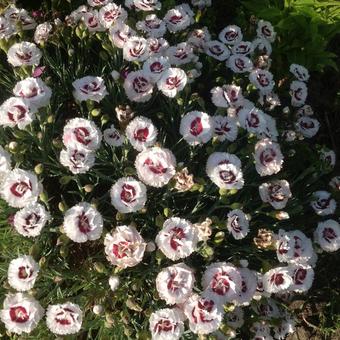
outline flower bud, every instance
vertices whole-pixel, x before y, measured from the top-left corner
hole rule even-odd
[[[88,184],[84,186],[84,188],[85,192],[89,193],[93,191],[94,187],[92,184]]]
[[[43,172],[44,168],[43,164],[40,163],[38,164],[34,167],[34,172],[38,175],[39,175]]]
[[[99,315],[103,313],[103,309],[104,310],[102,305],[94,305],[92,309],[93,313],[97,315]]]
[[[99,273],[104,273],[106,270],[105,266],[101,263],[99,262],[95,262],[94,265],[94,269]]]
[[[120,281],[119,277],[114,275],[115,276],[110,276],[109,280],[109,284],[112,291],[114,291],[118,288]]]

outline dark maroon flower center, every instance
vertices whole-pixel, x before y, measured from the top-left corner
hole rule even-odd
[[[211,282],[211,287],[212,291],[219,295],[223,296],[228,292],[230,288],[230,284],[229,280],[230,280],[226,272],[222,272],[220,273],[216,273],[213,278]]]
[[[131,203],[136,201],[136,189],[131,185],[127,184],[123,184],[122,189],[120,196],[121,200],[125,203]]]
[[[78,216],[78,227],[81,233],[86,234],[92,231],[91,225],[89,219],[86,214],[87,213],[83,212]]]
[[[145,128],[135,130],[134,133],[134,139],[139,141],[140,142],[146,142],[147,138],[149,134],[149,130],[146,126]]]
[[[11,307],[9,312],[11,320],[14,322],[20,323],[24,323],[28,321],[29,319],[29,315],[27,310],[22,306],[18,306],[14,307]]]
[[[186,237],[185,233],[183,229],[179,227],[175,227],[171,229],[171,234],[170,245],[172,249],[177,250],[179,246],[183,245],[182,244],[181,240],[184,239],[186,239]]]
[[[32,186],[31,181],[26,182],[22,181],[20,182],[14,183],[10,188],[11,193],[15,196],[20,198],[24,196],[25,195],[27,191],[32,191]]]
[[[149,158],[145,160],[144,165],[147,165],[149,169],[149,170],[158,175],[163,174],[167,172],[167,168],[163,166],[160,162],[156,163],[155,163]]]
[[[194,136],[198,136],[201,132],[202,134],[203,128],[202,121],[200,117],[197,117],[191,122],[190,127],[190,133]]]
[[[115,244],[113,244],[112,249],[112,251],[115,257],[116,257],[119,259],[123,258],[128,256],[128,252],[130,245],[130,243],[126,241],[120,241],[119,243]]]
[[[177,324],[171,322],[170,320],[166,319],[160,319],[156,324],[154,327],[154,331],[155,333],[170,332],[176,329],[177,325]]]
[[[82,144],[84,145],[88,145],[92,141],[90,137],[90,133],[87,128],[83,127],[76,127],[73,132],[75,136],[77,141]]]

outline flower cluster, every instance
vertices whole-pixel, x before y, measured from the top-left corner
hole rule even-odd
[[[236,337],[245,323],[256,339],[282,339],[294,330],[295,320],[278,305],[295,294],[305,294],[312,286],[318,258],[324,252],[334,252],[340,249],[340,231],[335,194],[340,188],[340,176],[331,178],[329,191],[315,186],[317,165],[322,176],[327,176],[334,168],[336,157],[334,151],[322,149],[317,160],[305,170],[294,166],[305,143],[317,134],[320,125],[308,103],[308,71],[303,65],[291,64],[288,87],[278,85],[271,58],[272,47],[277,35],[271,23],[261,20],[256,23],[254,38],[237,25],[228,25],[219,32],[209,32],[208,27],[198,27],[195,13],[211,6],[213,1],[196,0],[167,9],[159,0],[127,0],[121,5],[110,0],[90,0],[67,14],[64,21],[37,22],[25,10],[10,6],[0,15],[0,40],[6,48],[7,60],[17,79],[10,97],[0,107],[0,191],[13,232],[35,242],[29,252],[11,260],[8,266],[8,285],[17,293],[7,293],[0,316],[8,331],[17,334],[32,332],[46,313],[46,329],[57,335],[75,334],[82,330],[90,332],[103,322],[110,332],[114,323],[120,323],[127,338],[143,338],[130,328],[125,308],[140,313],[147,320],[152,339],[180,339],[187,329],[198,335],[213,334],[223,339]],[[54,72],[49,47],[64,36],[70,66]],[[98,65],[91,65],[81,53],[76,58],[71,39],[76,39],[88,55],[100,45]],[[203,86],[194,80],[204,83],[205,67],[225,72],[212,83],[208,82],[205,97],[198,93]],[[43,281],[51,278],[58,289],[43,293]],[[298,218],[299,214],[312,216],[304,226]],[[114,333],[105,333],[102,337],[115,338]],[[25,39],[33,41],[19,41],[26,29]],[[90,317],[97,319],[89,326]]]

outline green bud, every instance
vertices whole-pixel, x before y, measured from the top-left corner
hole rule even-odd
[[[106,272],[106,268],[105,268],[104,264],[103,264],[100,262],[95,262],[94,265],[94,269],[99,273],[104,273]]]
[[[94,185],[90,184],[88,184],[84,186],[84,188],[85,192],[89,193],[93,191],[94,187]]]
[[[54,116],[53,115],[49,115],[47,118],[47,123],[52,124],[54,121]]]
[[[106,123],[110,121],[110,119],[109,115],[106,114],[101,117],[101,122],[102,126],[106,124]]]
[[[155,222],[156,226],[162,228],[164,223],[164,219],[162,215],[157,215],[155,219]]]
[[[201,254],[204,258],[208,258],[213,256],[214,252],[213,248],[209,247],[211,246],[205,245],[201,250]]]
[[[101,113],[101,110],[99,109],[94,109],[91,111],[91,115],[94,117],[98,117]]]
[[[30,254],[33,258],[37,258],[39,256],[40,252],[40,248],[38,244],[34,244],[30,247],[29,252],[29,256]]]
[[[109,58],[108,54],[104,51],[103,50],[99,52],[99,55],[102,60],[107,61]]]
[[[41,258],[38,263],[39,263],[39,267],[42,268],[45,266],[46,262],[46,257],[42,256],[44,257],[41,257]]]
[[[44,168],[43,164],[40,163],[38,164],[34,167],[34,172],[38,175],[42,174],[42,173],[44,169]]]
[[[123,213],[117,212],[116,216],[116,220],[119,221],[123,221],[125,219],[125,215]]]
[[[64,202],[59,202],[58,205],[58,209],[62,212],[66,211],[67,207],[66,209],[66,206]]]
[[[137,312],[141,312],[143,311],[142,307],[137,304],[136,301],[131,298],[128,298],[126,301],[126,305],[128,308]]]
[[[164,208],[163,212],[165,217],[171,217],[172,216],[172,212],[171,209],[167,208]]]
[[[47,203],[48,203],[48,196],[46,192],[44,190],[39,196],[39,198],[42,202]]]
[[[220,231],[216,233],[214,237],[214,243],[216,244],[220,244],[224,241],[225,235],[226,234],[222,231]]]
[[[62,185],[66,185],[72,180],[72,176],[64,176],[59,179],[59,183]]]

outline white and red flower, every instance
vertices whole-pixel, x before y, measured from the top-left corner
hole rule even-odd
[[[135,163],[136,170],[139,178],[146,184],[155,187],[161,187],[167,184],[170,180],[176,173],[176,160],[174,155],[169,149],[157,147],[153,147],[143,151],[137,155]]]
[[[253,64],[251,60],[247,57],[243,55],[231,55],[227,61],[226,66],[230,68],[233,72],[238,73],[243,73],[250,72],[253,68]]]
[[[230,106],[238,106],[242,104],[244,100],[244,98],[242,94],[242,88],[238,86],[234,85],[224,85],[221,87],[214,87],[211,91],[213,104],[218,107],[227,108]]]
[[[188,299],[184,305],[184,314],[188,319],[189,323],[189,327],[192,332],[196,334],[208,334],[213,332],[217,330],[220,326],[222,321],[223,315],[223,308],[213,299],[209,297],[200,296],[195,294]]]
[[[307,82],[310,76],[308,71],[304,66],[297,64],[291,64],[290,67],[290,72],[300,81]]]
[[[153,82],[157,82],[165,71],[170,68],[170,64],[168,59],[167,57],[159,56],[160,57],[155,56],[157,57],[152,57],[147,60],[143,65],[143,70],[149,77]]]
[[[276,209],[284,209],[289,199],[292,195],[289,185],[289,182],[285,180],[276,180],[274,181],[264,183],[259,186],[259,193],[262,201],[270,204]]]
[[[148,38],[147,41],[148,43],[150,56],[163,56],[166,52],[169,46],[169,43],[163,38]]]
[[[267,126],[267,123],[264,112],[254,107],[250,108],[245,108],[241,109],[238,113],[239,122],[242,128],[246,129],[247,131],[251,133],[260,134],[264,132]]]
[[[191,295],[195,280],[194,274],[192,269],[183,263],[179,263],[163,269],[157,276],[156,281],[156,288],[161,299],[165,300],[167,304],[171,305],[184,303]]]
[[[212,117],[214,122],[214,135],[220,142],[224,142],[226,140],[232,142],[236,140],[238,133],[238,129],[236,121],[234,118],[226,116],[217,115]]]
[[[228,213],[227,226],[228,231],[232,234],[234,238],[238,240],[241,239],[245,238],[246,236],[249,232],[249,219],[245,213],[241,210],[237,209],[234,209]]]
[[[168,30],[173,33],[180,31],[182,31],[192,24],[194,21],[194,14],[190,8],[188,4],[183,4],[175,7],[167,12],[164,18],[164,20],[166,23]]]
[[[164,21],[160,19],[154,14],[149,14],[151,15],[147,15],[143,21],[138,21],[136,24],[136,28],[146,33],[148,37],[159,38],[163,37],[166,31],[166,25]]]
[[[274,87],[275,83],[273,79],[273,74],[266,70],[256,69],[250,73],[249,78],[250,82],[263,94],[267,94],[271,93]]]
[[[37,111],[36,107],[30,105],[30,104],[26,99],[18,97],[11,97],[4,102],[0,107],[0,125],[7,126],[12,128],[16,126],[20,129],[24,129],[27,125],[31,124],[35,117],[34,113]]]
[[[297,107],[304,105],[307,98],[308,93],[308,89],[305,83],[300,81],[295,80],[291,83],[290,88],[291,102],[292,106]]]
[[[281,170],[283,162],[283,156],[281,152],[279,144],[274,142],[269,139],[262,139],[256,143],[255,148],[255,152],[254,156],[255,160],[255,165],[256,169],[260,176],[267,176],[272,175],[277,173]]]
[[[6,329],[10,332],[17,333],[15,334],[29,333],[34,330],[39,322],[43,318],[44,310],[39,303],[32,297],[28,295],[21,293],[15,293],[13,294],[7,294],[5,299],[3,303],[3,308],[0,312],[0,316],[1,320],[5,325]]]
[[[82,18],[85,25],[90,32],[100,32],[105,31],[106,28],[102,25],[100,21],[99,14],[98,10],[91,9],[85,13],[84,12],[83,18]]]
[[[247,268],[238,268],[242,280],[241,287],[239,294],[235,301],[237,305],[245,305],[243,306],[249,305],[255,294],[257,289],[257,277],[255,273]]]
[[[169,47],[166,52],[166,55],[169,59],[169,61],[171,65],[175,65],[177,66],[186,64],[192,62],[195,58],[196,56],[194,55],[192,45],[186,42],[182,42],[174,46]]]
[[[36,44],[41,44],[48,41],[49,36],[52,29],[52,25],[48,22],[44,22],[44,23],[38,25],[35,30],[34,35],[34,40]]]
[[[176,96],[179,91],[183,90],[187,82],[187,76],[185,72],[181,69],[179,68],[168,68],[168,69],[164,71],[160,79],[158,80],[157,85],[158,89],[165,95],[168,97],[172,98]]]
[[[123,58],[128,61],[139,61],[141,62],[146,60],[149,56],[149,50],[147,41],[145,38],[134,36],[132,36],[127,39],[123,47]]]
[[[237,44],[242,41],[243,36],[241,31],[240,27],[239,27],[235,25],[230,25],[226,27],[219,33],[219,40],[220,40],[225,44],[229,45],[233,45]]]
[[[113,0],[87,0],[89,6],[93,7],[102,6],[106,5],[112,1]]]
[[[46,324],[50,331],[55,334],[60,335],[76,334],[81,329],[82,323],[82,312],[78,305],[70,302],[67,302],[63,304],[49,305],[46,312]]]
[[[178,340],[183,335],[184,329],[183,318],[179,309],[175,308],[171,309],[165,308],[166,309],[161,309],[151,314],[149,322],[150,326],[149,327],[151,334],[153,340]]]
[[[241,41],[233,46],[231,50],[232,52],[232,54],[245,55],[247,55],[253,52],[253,45],[251,42],[245,41]]]
[[[288,289],[291,285],[293,281],[290,275],[289,271],[289,267],[277,267],[266,272],[263,276],[263,286],[265,291],[269,293],[276,293],[284,291]]]
[[[78,204],[67,210],[64,217],[63,228],[67,236],[73,241],[78,243],[82,243],[87,241],[91,241],[99,239],[101,235],[103,227],[103,219],[101,215],[91,204],[84,202]]]
[[[296,127],[297,131],[301,133],[304,137],[309,138],[311,138],[315,136],[319,130],[320,124],[318,120],[310,117],[308,116],[303,116],[298,119],[296,123]]]
[[[46,224],[50,218],[50,214],[46,210],[42,204],[36,203],[30,203],[20,210],[16,212],[14,216],[13,223],[15,230],[20,234],[26,237],[35,237],[39,235]]]
[[[241,168],[241,163],[238,157],[234,155],[222,152],[214,152],[208,158],[206,167],[206,171],[210,179],[220,188],[227,189],[227,190],[234,189],[241,189],[244,184],[243,176]]]
[[[0,196],[11,206],[17,208],[22,208],[26,206],[30,203],[35,203],[42,190],[42,185],[38,182],[38,178],[33,172],[20,169],[16,168],[8,173],[4,178],[0,186]]]
[[[18,82],[15,86],[13,90],[14,95],[21,98],[25,99],[28,104],[37,108],[45,107],[44,106],[48,105],[51,97],[52,93],[51,89],[39,78],[34,78],[30,77]]]
[[[198,232],[196,228],[187,220],[177,217],[173,217],[166,220],[163,225],[163,229],[158,233],[155,240],[157,245],[164,255],[170,259],[174,261],[187,257],[193,253],[197,249],[198,237]]]
[[[202,280],[202,286],[204,290],[206,296],[210,296],[217,301],[222,305],[227,302],[231,302],[235,300],[238,296],[242,287],[242,278],[240,273],[236,267],[229,263],[223,262],[217,262],[209,265],[203,275]]]
[[[103,131],[103,138],[105,142],[109,145],[114,147],[118,147],[122,145],[124,142],[124,136],[122,136],[120,132],[113,126],[115,125],[111,125],[111,127]]]
[[[26,291],[32,289],[34,285],[38,275],[39,269],[39,265],[34,260],[31,256],[24,255],[17,258],[11,261],[8,268],[8,282],[11,287],[18,291]]]
[[[101,77],[89,76],[84,77],[76,80],[72,83],[74,90],[73,94],[76,100],[80,102],[90,100],[97,102],[100,102],[108,93],[104,81]]]
[[[213,121],[211,117],[207,113],[199,111],[192,111],[187,113],[182,117],[180,127],[180,133],[187,142],[191,145],[196,145],[208,142],[212,137],[213,133]]]
[[[106,234],[104,241],[105,251],[107,259],[114,265],[118,267],[123,268],[131,267],[135,266],[142,261],[145,252],[146,244],[141,236],[138,232],[135,227],[123,225],[118,227],[110,233]]]
[[[127,12],[120,6],[114,3],[109,3],[103,7],[99,10],[99,15],[98,13],[99,20],[102,26],[108,29],[109,28],[113,25],[119,20],[119,22],[124,22],[127,18]]]
[[[119,48],[123,48],[125,44],[128,39],[136,34],[136,32],[129,26],[119,20],[109,29],[110,38],[112,42],[115,46]]]
[[[138,10],[145,11],[149,11],[160,10],[161,8],[161,2],[158,0],[132,0],[133,2],[133,6]]]
[[[77,148],[82,149],[86,151],[93,151],[97,150],[100,146],[102,136],[101,132],[95,124],[95,123],[89,120],[82,118],[74,118],[69,121],[64,127],[63,132],[63,141],[64,145],[68,148]]]
[[[28,42],[24,41],[19,43],[16,43],[10,47],[7,53],[7,59],[10,64],[15,67],[27,65],[39,65],[42,54],[39,48],[33,43]]]
[[[147,199],[146,192],[146,188],[144,184],[138,181],[131,177],[125,177],[119,179],[112,187],[110,191],[111,203],[118,211],[122,213],[126,213],[135,212],[143,208],[145,204]]]
[[[332,198],[330,193],[326,191],[317,191],[313,193],[314,199],[311,203],[311,205],[317,215],[321,216],[325,216],[333,214],[335,212],[337,205],[336,201]]]
[[[275,32],[273,27],[270,22],[262,20],[259,20],[257,30],[257,35],[258,37],[267,39],[270,42],[274,42],[276,37],[276,32]]]
[[[127,138],[133,147],[139,152],[145,150],[150,147],[154,145],[157,139],[158,131],[150,119],[142,116],[138,116],[133,119],[127,126],[125,132]]]
[[[229,50],[224,44],[217,40],[210,40],[205,43],[204,46],[205,53],[210,56],[217,60],[222,61],[224,61],[230,57],[230,52]]]
[[[289,266],[290,274],[292,278],[292,283],[290,287],[289,288],[290,291],[301,293],[308,291],[311,287],[314,279],[314,271],[312,267],[307,265],[299,264],[295,265],[293,265]]]
[[[340,226],[338,222],[332,219],[330,219],[323,222],[319,222],[317,227],[314,233],[314,241],[319,244],[322,249],[327,252],[334,252],[340,249]]]
[[[95,162],[95,153],[82,148],[70,147],[69,146],[66,150],[62,150],[60,154],[60,163],[64,166],[68,168],[73,174],[80,174],[85,173],[91,168],[92,168]]]
[[[140,102],[145,102],[151,99],[152,94],[153,90],[153,84],[147,73],[144,71],[133,71],[128,74],[124,82],[124,86],[125,92],[127,96],[131,101]]]

